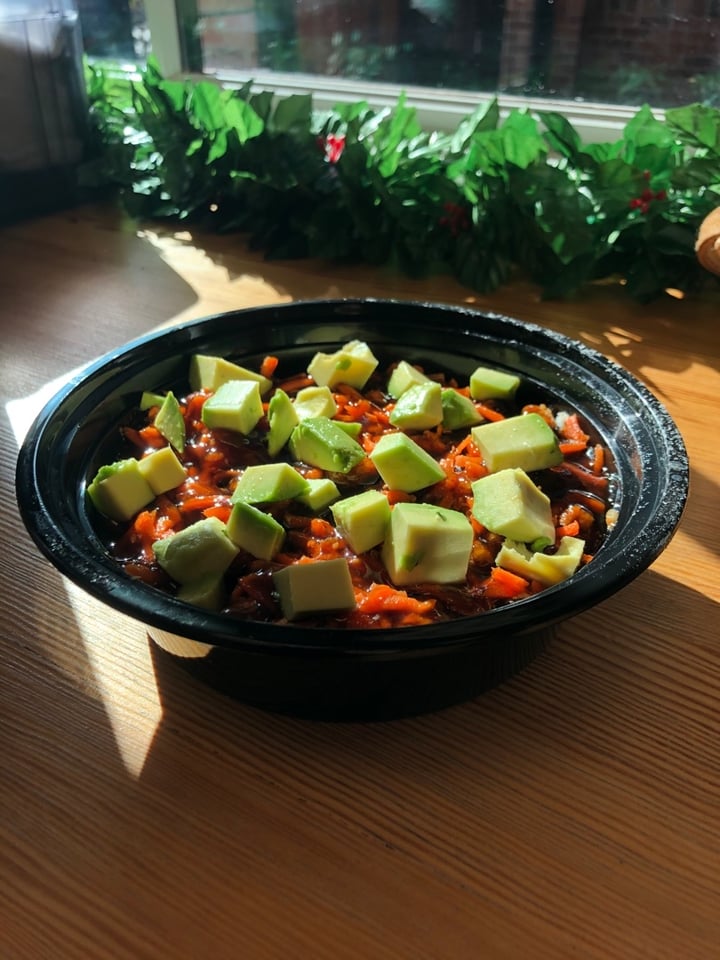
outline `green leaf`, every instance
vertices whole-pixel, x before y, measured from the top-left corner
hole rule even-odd
[[[580,152],[582,144],[579,135],[568,119],[557,113],[540,111],[539,118],[546,128],[544,135],[551,149],[568,158],[576,159]]]
[[[221,158],[227,153],[228,145],[228,138],[227,133],[223,130],[219,130],[213,140],[208,153],[207,162],[211,163]]]
[[[450,150],[454,153],[460,153],[464,151],[472,138],[478,133],[496,129],[499,123],[499,105],[497,99],[493,99],[489,103],[479,105],[471,115],[460,122],[450,141]]]
[[[299,94],[290,96],[279,101],[272,116],[271,127],[276,132],[292,132],[296,130],[306,130],[310,125],[312,106],[312,97],[308,94]]]
[[[506,162],[525,169],[548,151],[543,138],[539,132],[537,122],[528,112],[512,110],[510,114],[501,128],[501,133],[504,158]]]
[[[265,131],[266,123],[257,112],[253,103],[247,102],[229,91],[224,103],[225,124],[236,133],[240,144],[244,144],[250,140],[258,137]]]
[[[225,113],[223,101],[223,91],[216,84],[205,81],[197,82],[188,98],[188,109],[193,117],[202,128],[209,132],[219,131],[223,128],[225,121]]]
[[[687,106],[666,110],[666,118],[670,131],[688,145],[698,148],[706,148],[716,154],[720,153],[720,110],[700,104],[696,104]]]

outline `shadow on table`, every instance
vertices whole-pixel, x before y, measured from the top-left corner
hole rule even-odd
[[[262,251],[249,250],[245,236],[200,231],[178,234],[176,230],[161,224],[157,229],[157,235],[202,251],[212,263],[226,271],[230,282],[248,274],[249,267],[282,294],[294,299],[371,296],[444,302],[507,315],[549,327],[588,344],[613,359],[654,388],[646,373],[650,368],[679,373],[695,362],[720,367],[720,353],[707,350],[698,355],[678,350],[678,343],[693,343],[694,331],[716,328],[718,301],[715,290],[681,298],[665,296],[646,304],[633,300],[619,282],[590,285],[575,300],[543,300],[540,287],[527,281],[516,281],[485,294],[474,290],[446,275],[436,274],[414,279],[389,266],[307,259],[287,260],[268,260]]]
[[[720,605],[691,589],[649,570],[636,581],[592,611],[582,614],[559,627],[556,641],[518,676],[471,702],[419,717],[376,723],[342,723],[307,721],[265,712],[241,704],[201,684],[176,661],[152,646],[154,667],[164,716],[140,779],[150,784],[170,766],[183,764],[182,735],[198,722],[192,737],[200,731],[215,754],[226,750],[237,760],[249,743],[263,744],[269,758],[281,756],[292,742],[299,767],[336,761],[345,766],[352,755],[355,761],[373,765],[372,753],[382,745],[382,766],[395,782],[413,755],[423,751],[423,739],[433,744],[434,761],[449,772],[455,761],[455,733],[462,727],[482,744],[483,763],[494,750],[501,750],[510,764],[520,759],[512,756],[512,746],[526,745],[528,737],[540,741],[551,726],[572,728],[579,739],[583,737],[584,713],[603,713],[609,686],[615,684],[615,696],[632,700],[632,690],[638,683],[633,664],[643,673],[642,661],[651,668],[654,655],[668,656],[659,648],[667,642],[643,631],[641,610],[652,608],[661,594],[668,609],[668,634],[673,652],[691,661],[694,655],[712,653],[699,638],[709,622],[715,622]],[[544,714],[543,705],[549,689],[559,697],[551,717]],[[509,722],[501,737],[487,736],[491,727],[497,735],[499,723]],[[377,782],[380,768],[365,771],[372,782]],[[589,667],[583,677],[576,672],[581,661]],[[475,761],[466,769],[470,778],[477,772]],[[627,623],[639,625],[632,635],[627,634]],[[512,715],[517,709],[523,717],[522,724]],[[535,714],[529,728],[525,722],[530,713]]]

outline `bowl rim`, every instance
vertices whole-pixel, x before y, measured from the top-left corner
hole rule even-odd
[[[299,300],[223,311],[155,330],[132,339],[82,366],[44,405],[27,432],[18,455],[16,469],[16,497],[23,522],[37,548],[64,576],[107,605],[145,624],[198,642],[266,654],[283,654],[396,657],[434,653],[440,638],[444,648],[476,643],[500,633],[520,634],[546,627],[576,615],[617,592],[644,571],[666,547],[682,517],[689,489],[689,460],[680,431],[662,402],[631,372],[593,347],[539,324],[465,305],[374,297],[351,297]],[[634,537],[632,565],[619,564],[611,535],[591,563],[571,578],[530,598],[474,615],[421,626],[386,629],[342,629],[250,621],[193,607],[157,589],[128,577],[109,555],[84,554],[47,510],[47,492],[38,470],[38,447],[52,432],[72,429],[57,422],[78,391],[99,375],[166,340],[188,346],[209,328],[232,320],[251,322],[275,311],[281,320],[291,320],[294,313],[316,310],[327,315],[313,319],[314,326],[338,322],[335,313],[377,308],[439,312],[469,325],[468,332],[480,335],[479,318],[501,324],[506,339],[534,340],[565,356],[573,357],[631,391],[656,425],[655,435],[663,441],[669,454],[666,479],[654,512],[641,537]],[[559,593],[568,598],[565,608],[556,599]],[[597,581],[599,567],[606,576]]]

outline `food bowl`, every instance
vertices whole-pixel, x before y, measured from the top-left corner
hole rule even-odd
[[[25,439],[17,464],[17,496],[22,518],[38,548],[61,573],[113,608],[142,622],[159,650],[220,691],[257,707],[313,718],[365,720],[386,719],[432,711],[473,698],[522,670],[546,645],[561,622],[606,599],[642,573],[665,548],[679,523],[688,492],[688,461],[682,438],[668,413],[650,391],[623,368],[582,344],[535,325],[462,307],[370,299],[302,302],[224,313],[145,336],[99,359],[64,387],[42,410]],[[610,452],[618,520],[592,560],[569,579],[528,598],[485,612],[431,624],[390,629],[334,629],[243,620],[193,606],[127,575],[107,549],[87,501],[86,488],[128,412],[136,407],[142,390],[187,390],[188,362],[197,353],[218,355],[255,370],[266,355],[273,354],[289,369],[304,369],[315,352],[331,352],[350,340],[364,340],[385,363],[401,359],[466,378],[477,365],[491,365],[520,374],[530,396],[562,403],[577,411]]]

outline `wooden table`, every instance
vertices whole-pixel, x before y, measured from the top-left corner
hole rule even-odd
[[[716,960],[720,955],[720,632],[718,627],[720,515],[720,294],[637,305],[614,287],[600,287],[576,303],[542,302],[535,288],[520,283],[481,297],[443,277],[417,283],[382,270],[300,262],[267,264],[238,240],[135,225],[111,209],[88,207],[6,227],[0,234],[2,442],[0,720],[0,956],[4,960],[343,960],[626,960]],[[220,310],[294,299],[373,295],[472,303],[546,325],[593,345],[641,377],[668,407],[687,441],[692,465],[691,495],[680,531],[652,568],[601,607],[564,624],[556,642],[518,678],[473,702],[432,715],[385,724],[321,724],[270,715],[225,699],[155,657],[142,626],[104,607],[61,578],[33,547],[16,513],[13,476],[18,436],[52,381],[92,358],[159,325],[196,318]]]

